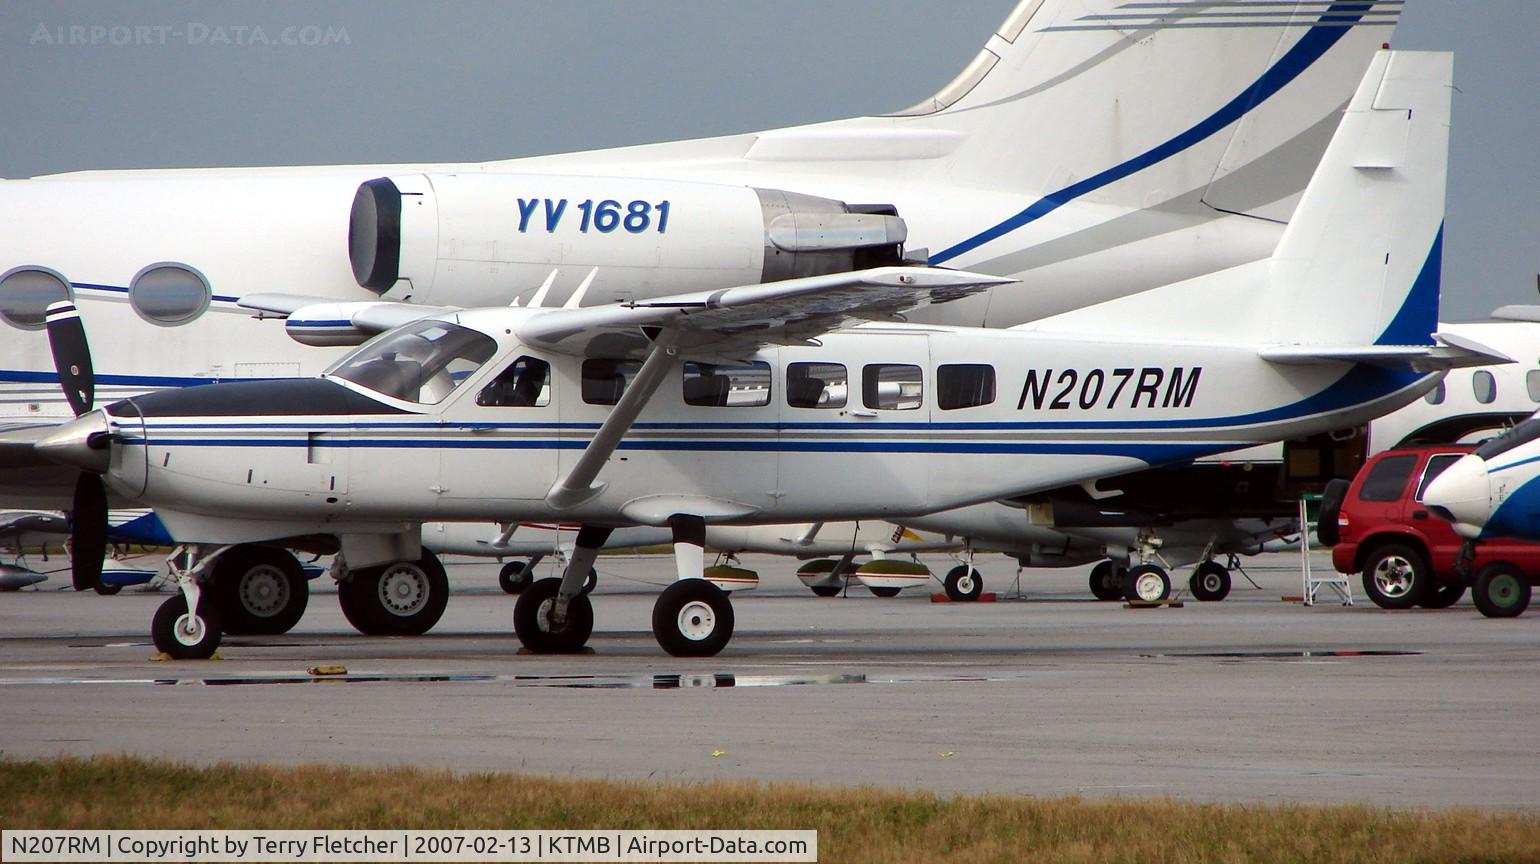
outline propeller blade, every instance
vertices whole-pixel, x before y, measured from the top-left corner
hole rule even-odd
[[[95,588],[99,582],[107,549],[108,505],[104,486],[100,476],[82,472],[77,479],[71,516],[71,568],[73,587],[78,591]]]
[[[48,306],[46,312],[46,328],[55,365],[66,398],[76,416],[89,412],[94,405],[94,374],[90,351],[84,327],[74,304],[69,301],[56,301]]]

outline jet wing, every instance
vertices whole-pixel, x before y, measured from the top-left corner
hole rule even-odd
[[[595,342],[611,347],[627,337],[638,337],[647,330],[668,328],[677,332],[677,347],[731,354],[769,344],[797,344],[859,321],[893,318],[904,312],[927,305],[947,302],[1014,280],[962,271],[919,267],[886,267],[860,271],[802,278],[597,307],[555,310],[530,317],[518,326],[517,334],[525,343],[568,354],[586,354]]]

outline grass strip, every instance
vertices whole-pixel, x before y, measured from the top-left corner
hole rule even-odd
[[[1467,810],[1397,810],[1365,806],[1198,804],[1170,800],[1050,798],[996,795],[943,796],[921,792],[831,788],[797,784],[707,783],[682,785],[395,768],[358,768],[318,764],[293,767],[241,764],[201,767],[165,760],[105,756],[35,760],[0,759],[0,822],[11,828],[264,829],[818,829],[822,862],[1166,862],[1540,862],[1540,814]]]

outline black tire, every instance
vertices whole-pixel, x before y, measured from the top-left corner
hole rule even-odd
[[[868,587],[872,594],[881,598],[890,598],[895,597],[900,593],[901,589],[897,587]]]
[[[242,635],[277,635],[290,631],[302,617],[308,604],[308,582],[300,564],[291,553],[280,549],[256,546],[239,546],[225,552],[214,562],[212,592],[217,601],[225,632]]]
[[[968,565],[958,565],[948,572],[945,578],[944,583],[947,596],[953,601],[964,602],[976,601],[983,592],[983,582],[981,574],[975,569]]]
[[[1125,574],[1120,573],[1119,569],[1111,560],[1101,562],[1093,567],[1089,579],[1089,586],[1092,594],[1100,601],[1114,601],[1124,599],[1123,589]]]
[[[1366,558],[1362,578],[1365,593],[1378,607],[1394,610],[1409,609],[1416,605],[1431,583],[1431,573],[1425,557],[1420,550],[1406,544],[1392,543],[1378,547]]]
[[[1124,581],[1124,596],[1127,601],[1156,602],[1167,599],[1170,594],[1170,579],[1165,570],[1157,565],[1145,564],[1130,568]]]
[[[1472,589],[1472,598],[1479,611],[1486,617],[1495,618],[1516,617],[1524,612],[1531,599],[1532,588],[1523,572],[1516,566],[1507,562],[1499,561],[1484,566],[1477,574]]]
[[[416,562],[400,562],[353,571],[349,579],[339,583],[339,601],[345,616],[354,627],[366,635],[420,635],[429,631],[440,619],[447,605],[449,591],[447,577],[436,556],[426,550]]]
[[[1215,602],[1224,600],[1228,595],[1232,586],[1231,574],[1227,568],[1214,561],[1205,561],[1198,565],[1190,578],[1189,587],[1193,596],[1200,601]]]
[[[552,629],[548,616],[561,584],[561,578],[550,577],[534,581],[519,597],[514,610],[514,628],[519,640],[529,651],[539,654],[573,653],[582,649],[591,635],[594,621],[591,601],[585,593],[571,598],[565,623],[561,629]]]
[[[157,610],[152,620],[151,630],[152,640],[157,650],[174,659],[207,659],[213,655],[221,643],[222,635],[217,604],[206,591],[200,594],[197,617],[201,619],[202,629],[193,633],[179,632],[178,624],[187,614],[186,596],[179,592],[168,598]]]
[[[503,565],[498,576],[499,586],[504,593],[512,595],[520,594],[532,584],[533,580],[528,561],[512,561]]]
[[[652,624],[654,635],[660,646],[669,654],[676,657],[714,657],[728,644],[734,629],[734,612],[727,594],[714,584],[703,579],[684,579],[675,582],[663,591],[654,605]]]
[[[1456,584],[1435,582],[1428,587],[1419,600],[1417,605],[1429,609],[1443,609],[1451,607],[1465,595],[1468,586],[1461,584]]]
[[[116,595],[121,591],[123,586],[120,584],[109,584],[98,580],[93,589],[98,595],[109,596]]]
[[[811,586],[810,589],[815,595],[825,598],[831,598],[837,596],[841,591],[841,587],[836,585],[828,585],[824,586]]]
[[[1347,491],[1352,481],[1340,478],[1329,481],[1323,490],[1316,531],[1318,540],[1326,546],[1333,546],[1341,541],[1338,520]]]

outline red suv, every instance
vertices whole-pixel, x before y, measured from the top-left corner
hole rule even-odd
[[[1377,606],[1389,609],[1405,609],[1417,605],[1429,608],[1444,608],[1456,603],[1473,584],[1473,602],[1488,617],[1509,617],[1521,613],[1529,601],[1532,574],[1540,573],[1540,543],[1498,539],[1475,544],[1473,553],[1453,530],[1451,524],[1433,514],[1420,502],[1427,485],[1445,468],[1476,447],[1459,444],[1397,448],[1380,453],[1366,463],[1351,482],[1336,480],[1326,488],[1318,532],[1322,541],[1332,545],[1333,566],[1341,573],[1363,573],[1363,590]]]

